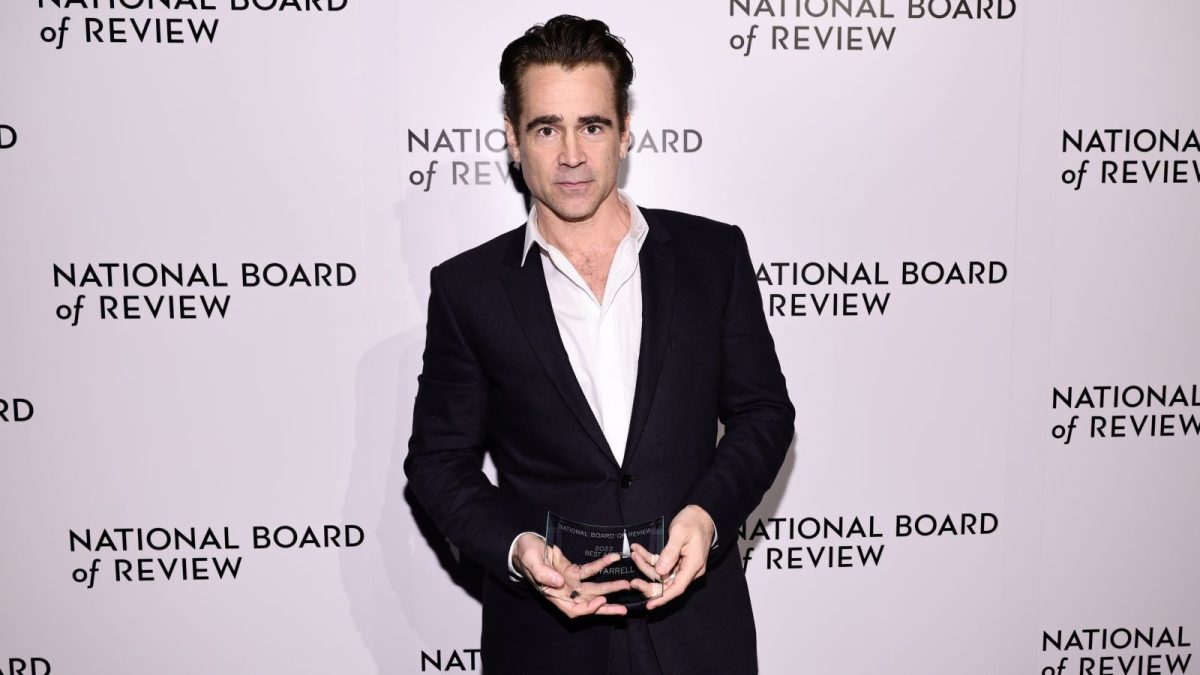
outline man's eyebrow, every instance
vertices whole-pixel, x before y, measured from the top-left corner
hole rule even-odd
[[[562,121],[562,117],[558,115],[543,115],[531,119],[527,124],[525,128],[526,132],[531,131],[535,128],[544,125],[551,125],[559,123]]]
[[[588,115],[586,116],[582,116],[578,118],[578,123],[582,125],[586,125],[597,124],[612,127],[613,123],[611,119],[602,115]]]

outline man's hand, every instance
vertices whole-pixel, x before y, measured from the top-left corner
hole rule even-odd
[[[619,559],[621,555],[613,553],[584,565],[573,564],[563,556],[559,547],[547,547],[541,538],[531,534],[523,534],[518,538],[513,555],[513,567],[526,577],[543,596],[570,618],[593,614],[600,615],[624,615],[627,611],[623,605],[606,603],[605,594],[630,589],[630,581],[620,580],[598,583],[584,581]]]
[[[661,554],[656,556],[637,544],[631,545],[631,557],[646,576],[663,581],[646,581],[638,579],[631,582],[632,587],[651,598],[645,607],[650,610],[660,607],[683,594],[693,580],[702,576],[706,572],[708,556],[715,533],[715,524],[706,511],[699,506],[689,505],[679,512],[670,524],[667,543]]]

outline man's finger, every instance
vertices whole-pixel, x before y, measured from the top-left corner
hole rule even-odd
[[[678,576],[673,581],[669,580],[664,582],[662,594],[649,600],[646,606],[647,610],[652,610],[658,608],[683,594],[690,580]]]
[[[661,581],[661,577],[658,574],[652,563],[651,554],[636,544],[631,547],[631,553],[630,558],[645,577],[655,581]]]
[[[700,567],[699,558],[696,552],[688,550],[681,559],[679,568],[675,573],[673,579],[669,578],[664,582],[663,594],[647,603],[647,609],[651,610],[661,606],[681,595],[691,583]]]
[[[678,560],[682,546],[681,536],[676,535],[669,537],[666,547],[661,553],[655,567],[660,577],[665,577],[675,566]]]
[[[579,566],[579,579],[586,579],[598,573],[611,564],[621,559],[620,554],[614,552],[594,561]]]
[[[598,615],[623,615],[627,614],[627,609],[624,605],[607,603],[598,608],[594,613]]]
[[[542,586],[553,588],[561,588],[564,584],[564,580],[563,576],[553,569],[540,561],[533,561],[532,564],[525,564],[525,574],[536,583]]]
[[[661,596],[663,591],[663,585],[661,582],[649,581],[640,579],[631,580],[631,587],[642,594],[648,600]]]
[[[583,609],[582,614],[594,614],[603,606],[607,605],[606,598],[599,596],[590,599],[586,603],[582,605]]]
[[[631,582],[623,579],[604,582],[586,582],[581,584],[579,588],[580,592],[590,596],[602,595],[627,590],[631,587]]]

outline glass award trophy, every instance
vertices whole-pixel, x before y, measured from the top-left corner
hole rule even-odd
[[[650,565],[638,565],[636,559],[631,556],[631,545],[638,544],[652,554],[660,554],[665,545],[665,516],[636,525],[603,526],[580,523],[563,518],[548,511],[546,525],[546,549],[548,557],[555,546],[567,561],[581,566],[615,552],[621,555],[620,559],[608,565],[592,576],[584,579],[582,583],[600,583],[612,581],[641,579],[648,582],[650,591],[644,591],[633,588],[606,594],[607,602],[632,607],[639,607],[649,600],[662,595],[662,581]]]

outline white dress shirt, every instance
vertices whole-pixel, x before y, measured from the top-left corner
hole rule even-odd
[[[537,223],[537,207],[531,208],[527,222],[523,254],[536,242],[542,257],[542,265],[557,327],[576,378],[618,464],[622,464],[630,421],[637,374],[642,322],[641,274],[638,255],[648,232],[648,226],[640,210],[627,194],[618,189],[618,198],[629,211],[630,227],[617,246],[609,269],[601,300],[597,299],[588,284],[561,250],[548,243]]]
[[[611,263],[601,301],[597,300],[587,283],[562,251],[547,242],[537,223],[536,203],[528,214],[522,251],[522,267],[530,247],[536,244],[542,257],[542,266],[558,330],[573,370],[588,403],[599,424],[618,464],[623,461],[635,387],[641,335],[642,307],[639,254],[649,229],[644,216],[628,194],[618,188],[618,197],[630,214],[630,228],[618,244]],[[512,555],[516,541],[515,537],[510,547],[508,562],[510,573],[519,578],[519,573],[512,567]]]
[[[618,189],[618,198],[629,211],[630,227],[617,246],[609,270],[602,297],[598,300],[584,279],[561,250],[547,242],[537,223],[537,205],[529,211],[522,251],[522,267],[530,247],[535,244],[539,247],[545,279],[559,333],[574,373],[618,465],[623,463],[635,389],[642,328],[642,296],[639,254],[648,232],[648,224],[633,200],[626,192]],[[516,541],[515,537],[510,547],[508,565],[515,578],[521,578],[512,565],[512,556]]]

